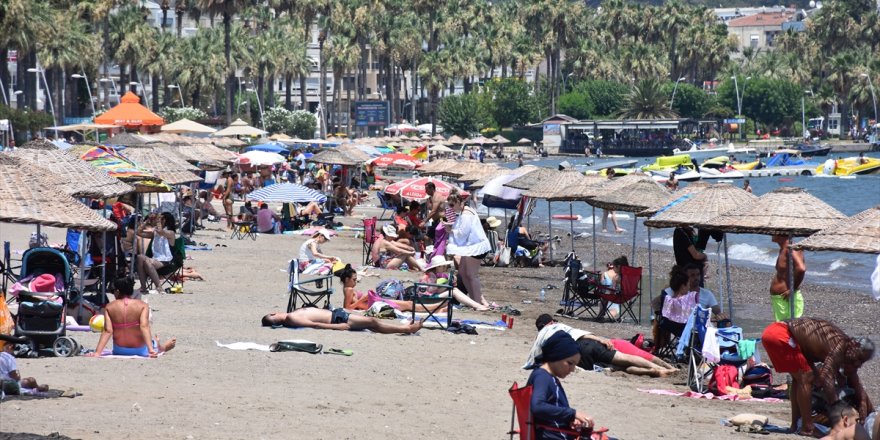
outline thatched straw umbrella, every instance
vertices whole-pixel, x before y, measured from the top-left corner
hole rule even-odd
[[[133,187],[109,175],[105,172],[92,167],[70,154],[61,150],[24,149],[20,148],[9,154],[26,161],[45,170],[46,174],[55,175],[60,178],[63,191],[74,197],[105,199],[120,196],[134,191]]]
[[[112,137],[106,141],[108,144],[128,147],[135,146],[142,146],[156,141],[147,137],[123,132]]]
[[[202,178],[192,172],[199,169],[185,161],[178,159],[160,149],[145,147],[129,148],[123,151],[123,155],[141,167],[155,174],[165,183],[171,185],[182,185],[202,180]]]
[[[58,150],[57,146],[51,142],[45,139],[33,139],[16,148],[21,149],[44,150]]]
[[[0,155],[0,221],[16,223],[23,223],[98,231],[112,231],[116,229],[115,224],[95,213],[87,207],[66,194],[56,184],[56,180],[48,178],[45,171],[20,158],[7,155]]]
[[[350,158],[362,163],[370,160],[370,156],[362,150],[356,146],[352,144],[343,144],[337,147],[336,147],[339,152],[344,154]]]
[[[753,203],[757,197],[738,187],[723,183],[701,187],[686,194],[676,193],[679,197],[665,206],[658,209],[656,214],[644,222],[648,229],[649,251],[649,266],[652,253],[651,249],[650,234],[651,228],[664,228],[686,226],[710,220],[722,214],[749,204]],[[727,238],[725,234],[723,243],[724,247],[726,287],[728,307],[727,312],[732,316],[733,307],[730,289],[730,279],[729,262],[727,258]],[[724,285],[719,284],[719,293],[725,292]],[[653,269],[649,267],[649,274]],[[722,282],[721,276],[718,283]]]
[[[533,165],[525,165],[521,167],[510,169],[500,167],[491,174],[483,176],[479,179],[469,185],[469,189],[479,189],[484,187],[491,180],[499,176],[509,174],[513,174],[520,176],[539,168]]]
[[[698,192],[707,189],[711,185],[705,182],[698,181],[689,183],[688,182],[687,186],[674,191],[665,198],[660,200],[652,206],[635,214],[639,217],[650,217],[657,213],[661,209],[680,198],[686,195]]]
[[[316,163],[331,164],[346,166],[356,166],[363,163],[336,149],[328,149],[318,153],[313,156],[308,161]]]
[[[418,170],[419,175],[429,176],[439,174],[448,169],[452,169],[460,166],[465,162],[452,159],[440,159],[423,164]]]
[[[575,170],[551,171],[550,178],[540,181],[523,192],[523,196],[547,200],[548,208],[548,231],[552,232],[552,218],[550,206],[552,201],[569,201],[569,211],[570,231],[572,238],[572,252],[575,252],[574,241],[574,219],[572,201],[584,201],[596,195],[596,189],[606,182],[602,177],[586,176]],[[551,245],[550,251],[551,261],[553,256]]]
[[[506,138],[499,134],[500,135],[497,135],[492,138],[496,143],[501,144],[507,144],[511,142],[510,140]]]
[[[480,164],[480,167],[473,167],[473,169],[467,169],[466,172],[459,175],[454,180],[467,184],[477,181],[486,176],[496,175],[502,168],[494,164]]]
[[[833,251],[857,253],[880,254],[880,204],[848,218],[844,219],[798,243],[794,248],[816,251]]]
[[[477,175],[474,181],[477,180],[485,174],[487,170],[493,170],[499,168],[497,165],[483,163],[476,161],[459,161],[457,166],[445,169],[433,174],[437,174],[447,176],[457,180],[467,181],[469,176],[473,174]]]
[[[518,178],[511,181],[504,185],[513,188],[523,190],[527,190],[540,184],[540,183],[553,178],[559,171],[544,167],[537,167],[536,169],[524,174]]]
[[[788,286],[794,286],[792,254],[793,236],[807,236],[829,227],[838,221],[845,218],[843,214],[821,200],[811,195],[801,188],[783,187],[763,195],[754,202],[718,216],[711,220],[698,223],[697,226],[726,232],[789,236],[788,254]],[[795,295],[789,295],[790,309],[790,316],[794,317],[794,305]]]
[[[464,139],[463,139],[457,135],[452,135],[447,141],[451,143],[452,144],[459,145],[464,144]]]

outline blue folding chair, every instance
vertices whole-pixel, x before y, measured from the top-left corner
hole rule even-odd
[[[396,205],[388,200],[383,192],[377,192],[377,197],[383,209],[383,213],[379,216],[378,220],[383,221],[385,212],[390,210],[392,213],[396,211]]]

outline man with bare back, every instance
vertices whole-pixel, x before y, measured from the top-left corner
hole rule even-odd
[[[803,251],[797,250],[792,250],[793,275],[794,287],[788,285],[788,250],[791,243],[788,236],[774,235],[771,240],[779,246],[779,253],[776,263],[776,272],[770,284],[771,304],[775,321],[781,321],[802,316],[804,308],[804,300],[799,288],[805,276],[806,268]],[[794,293],[795,315],[790,317],[789,296]]]
[[[341,308],[331,310],[308,307],[298,309],[290,313],[273,313],[266,315],[262,318],[262,326],[269,326],[283,325],[289,327],[299,327],[334,330],[370,330],[377,333],[388,334],[400,333],[405,334],[413,334],[423,327],[423,321],[412,321],[408,324],[401,324],[394,321],[387,321],[355,314],[350,314]]]

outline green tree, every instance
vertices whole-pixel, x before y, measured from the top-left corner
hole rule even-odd
[[[496,78],[486,82],[480,98],[484,101],[498,127],[502,128],[525,124],[535,119],[535,109],[534,100],[531,95],[529,85],[523,80],[516,78]]]
[[[789,126],[796,119],[800,119],[800,110],[802,91],[798,85],[787,80],[762,78],[755,79],[753,78],[745,90],[742,98],[743,102],[743,112],[747,117],[752,118],[771,129],[783,126]]]
[[[709,109],[711,103],[709,97],[706,92],[699,88],[690,84],[680,82],[676,88],[674,83],[670,82],[663,86],[663,90],[672,98],[673,88],[675,93],[672,109],[682,117],[697,119],[702,117]]]
[[[494,125],[491,117],[475,93],[448,96],[441,101],[438,107],[438,119],[445,132],[464,137],[470,136],[474,133],[480,132],[484,128]]]
[[[317,128],[317,120],[314,114],[304,110],[295,110],[290,114],[291,126],[291,131],[287,133],[302,139],[309,139],[313,137]]]
[[[592,118],[595,111],[595,106],[590,95],[585,92],[582,87],[560,96],[558,105],[560,113],[579,119],[585,119]]]
[[[593,80],[579,83],[578,87],[582,87],[586,94],[589,95],[594,105],[594,113],[595,117],[614,117],[619,113],[626,99],[629,89],[628,87],[618,82],[602,80]]]
[[[620,117],[624,119],[654,119],[673,118],[678,116],[676,112],[669,108],[669,96],[665,94],[659,81],[652,78],[639,81],[630,92],[626,102],[620,113]]]

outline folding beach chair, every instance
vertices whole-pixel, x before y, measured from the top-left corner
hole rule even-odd
[[[596,288],[599,283],[599,274],[583,270],[582,261],[572,252],[565,258],[563,295],[560,304],[563,308],[560,315],[571,318],[594,318],[598,315],[596,309],[600,306],[599,298],[596,294]]]
[[[447,329],[452,320],[453,308],[453,295],[455,275],[454,270],[450,270],[448,277],[448,284],[439,284],[414,282],[414,291],[412,295],[413,306],[412,319],[415,320],[416,316],[416,310],[426,310],[428,314],[425,320],[431,319],[439,325],[441,329]],[[446,310],[446,323],[444,324],[436,315],[436,311],[445,306]],[[429,288],[437,289],[437,293],[430,295],[420,295],[419,291],[425,291]],[[430,311],[429,307],[437,307],[434,312]]]
[[[15,264],[11,258],[11,248],[9,240],[3,243],[3,259],[0,263],[0,279],[2,279],[2,288],[0,292],[7,292],[9,287],[18,281],[18,275],[21,265],[20,259],[18,262],[18,266],[13,265]],[[8,303],[14,300],[13,296],[9,294]]]
[[[372,255],[372,249],[374,243],[378,237],[376,233],[377,218],[375,217],[363,219],[363,225],[364,231],[362,247],[363,264],[366,266],[373,266]]]
[[[301,274],[300,263],[298,260],[294,259],[290,263],[288,272],[289,278],[288,288],[289,298],[287,313],[291,312],[298,308],[311,307],[330,309],[330,297],[334,291],[332,285],[333,275],[331,274],[320,276],[311,276],[307,279],[302,278],[307,275]],[[314,285],[308,289],[306,285]]]
[[[497,231],[491,230],[493,231],[488,231],[486,235],[490,245],[490,252],[487,253],[482,262],[483,265],[494,266],[498,260],[499,244],[499,236]]]
[[[173,287],[176,283],[183,283],[182,269],[186,258],[185,248],[186,244],[185,239],[182,235],[176,238],[171,249],[172,257],[171,264],[165,266],[157,270],[157,274],[162,278],[162,286],[154,286],[155,289],[169,288]],[[152,258],[152,239],[146,249],[146,256]],[[148,284],[152,285],[151,281],[148,276]]]
[[[379,217],[379,220],[383,220],[386,212],[390,210],[392,214],[396,211],[396,207],[394,203],[387,199],[387,197],[383,192],[379,191],[377,194],[377,198],[379,201],[383,210],[383,211]]]
[[[606,286],[596,286],[596,295],[603,300],[620,306],[620,311],[616,320],[618,322],[622,322],[623,318],[628,314],[633,320],[633,321],[640,324],[641,306],[641,289],[642,267],[621,266],[621,280],[619,289],[610,288]],[[639,313],[636,315],[633,308],[638,299]],[[602,311],[607,314],[607,309]]]
[[[589,440],[608,440],[607,428],[596,428],[580,431],[558,428],[550,426],[537,424],[533,422],[531,411],[531,398],[533,391],[532,385],[528,385],[520,388],[515,381],[508,392],[513,402],[510,431],[509,430],[510,439],[514,439],[514,435],[519,435],[520,440],[534,440],[536,435],[535,431],[536,427],[544,430],[556,432],[571,436],[576,439]],[[518,422],[518,429],[515,428],[514,421]]]
[[[257,237],[257,226],[255,221],[235,221],[232,223],[233,227],[232,233],[230,238],[236,238],[240,240],[244,239],[248,237],[255,241]]]
[[[693,325],[689,335],[682,335],[677,346],[676,353],[680,358],[687,356],[688,365],[687,384],[690,389],[696,392],[703,393],[714,391],[710,389],[710,382],[719,366],[728,365],[735,367],[737,371],[737,379],[741,376],[749,358],[742,358],[737,351],[738,344],[743,338],[742,329],[736,326],[715,329],[715,338],[714,342],[718,344],[720,357],[716,359],[707,359],[703,352],[708,336],[708,324],[711,314],[711,310],[697,306],[689,319],[689,325]],[[719,390],[722,394],[725,390]]]

